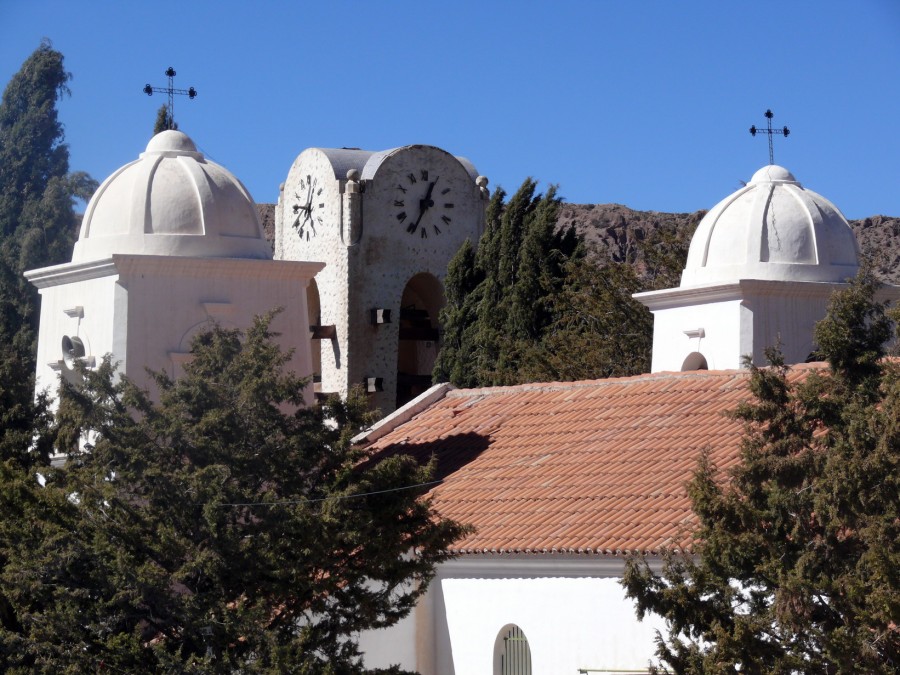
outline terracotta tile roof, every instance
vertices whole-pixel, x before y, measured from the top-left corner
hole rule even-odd
[[[375,452],[412,454],[424,461],[436,455],[441,483],[429,493],[441,515],[475,526],[475,532],[455,545],[454,550],[463,553],[543,553],[566,552],[616,554],[631,551],[656,552],[664,548],[688,547],[693,518],[685,488],[703,448],[710,447],[715,465],[725,469],[737,463],[742,426],[724,415],[749,397],[747,371],[701,371],[685,373],[661,373],[618,379],[450,391],[373,442],[370,447]],[[797,366],[798,377],[811,366]]]

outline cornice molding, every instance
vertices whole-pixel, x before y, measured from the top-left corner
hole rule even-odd
[[[729,283],[704,286],[683,287],[638,293],[631,296],[652,310],[665,309],[682,306],[691,306],[713,302],[745,300],[755,297],[810,298],[829,297],[834,291],[848,287],[848,283],[818,282],[799,282],[745,279]],[[894,287],[900,293],[900,287]]]
[[[438,576],[443,579],[450,578],[529,578],[552,577],[577,578],[599,578],[622,577],[628,555],[578,554],[465,554],[442,563],[438,569]],[[657,556],[646,556],[645,559],[656,572],[661,568],[661,559]]]

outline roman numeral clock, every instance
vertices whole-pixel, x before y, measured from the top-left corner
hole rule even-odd
[[[298,156],[283,187],[276,213],[275,257],[325,262],[308,299],[314,364],[320,393],[346,394],[353,385],[362,385],[370,395],[371,406],[386,414],[428,388],[433,364],[440,346],[439,314],[444,302],[443,285],[449,261],[467,238],[475,244],[481,235],[488,198],[487,179],[478,175],[470,162],[433,146],[413,145],[377,152],[354,149],[307,149]]]
[[[324,235],[329,228],[333,229],[339,225],[340,197],[340,186],[327,156],[320,152],[306,152],[301,154],[291,170],[283,195],[286,221],[297,241],[307,246],[318,237]]]
[[[397,193],[392,205],[397,209],[396,218],[399,223],[405,226],[407,233],[425,239],[430,235],[440,235],[443,230],[452,226],[452,210],[455,205],[452,199],[452,187],[440,182],[440,175],[427,169],[421,169],[417,172],[411,170],[396,186]]]

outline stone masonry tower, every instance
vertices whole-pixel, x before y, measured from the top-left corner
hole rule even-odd
[[[362,385],[370,395],[370,405],[386,414],[426,390],[431,385],[430,374],[441,341],[437,315],[444,303],[443,283],[448,262],[467,238],[476,244],[484,225],[484,213],[488,195],[486,178],[478,176],[470,162],[433,146],[415,145],[378,152],[349,149],[307,149],[297,157],[282,188],[276,211],[275,259],[326,263],[308,290],[309,319],[316,387],[320,394],[337,393],[345,396],[352,385]]]

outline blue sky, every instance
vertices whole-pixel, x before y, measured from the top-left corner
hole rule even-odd
[[[766,139],[749,135],[750,124],[764,125],[767,107],[775,112],[774,124],[791,128],[789,139],[776,138],[775,162],[789,168],[805,186],[828,197],[851,219],[877,214],[900,216],[900,0],[755,2],[587,1],[348,1],[202,0],[106,1],[0,0],[0,79],[5,84],[46,35],[65,56],[73,95],[60,104],[73,169],[87,170],[99,181],[144,150],[162,97],[142,94],[143,85],[165,86],[165,68],[176,68],[176,87],[197,87],[196,100],[176,99],[176,121],[210,157],[235,172],[259,202],[274,201],[293,160],[305,147],[359,147],[373,151],[413,143],[431,144],[469,158],[483,175],[512,192],[526,176],[559,185],[562,196],[574,203],[620,203],[641,210],[688,212],[711,207],[769,161]]]

